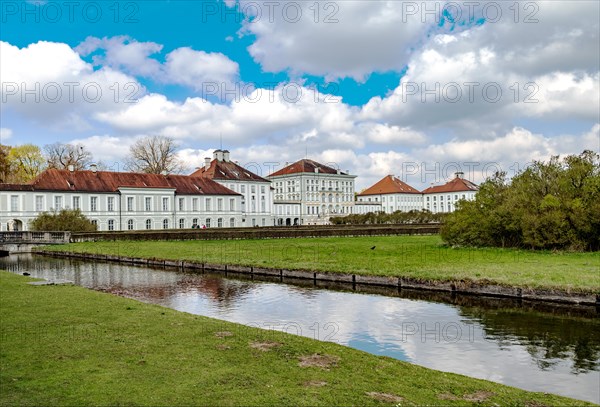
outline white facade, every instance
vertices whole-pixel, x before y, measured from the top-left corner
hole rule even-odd
[[[328,224],[330,216],[340,216],[351,214],[354,203],[354,188],[356,176],[347,174],[316,163],[310,160],[302,160],[291,165],[301,167],[302,162],[307,162],[317,167],[311,171],[301,171],[285,173],[285,168],[269,176],[274,190],[274,214],[277,225],[305,225]]]
[[[242,227],[242,196],[234,193],[220,194],[203,193],[199,190],[197,194],[178,193],[175,187],[160,188],[156,187],[118,187],[116,191],[110,192],[99,191],[53,190],[36,189],[35,185],[12,185],[0,184],[0,230],[29,230],[29,222],[36,218],[41,212],[64,209],[80,209],[85,216],[98,226],[99,231],[170,229],[200,227]],[[75,186],[79,182],[75,174]],[[80,171],[79,173],[90,173],[90,171]]]
[[[199,169],[191,175],[210,179],[231,190],[242,195],[241,202],[241,208],[242,218],[240,226],[245,227],[268,226],[274,226],[273,209],[273,195],[270,181],[261,177],[242,167],[236,162],[231,162],[229,151],[216,150],[213,154],[213,161],[206,157],[204,167]]]
[[[433,213],[447,213],[454,212],[456,203],[460,200],[474,200],[477,191],[456,191],[454,192],[445,192],[424,194],[423,199],[423,209],[427,209]]]
[[[353,214],[362,214],[382,212],[382,206],[380,202],[372,201],[361,201],[359,198],[355,203],[353,210]]]
[[[393,193],[389,194],[367,195],[359,195],[357,198],[357,203],[375,203],[379,204],[380,208],[379,210],[388,213],[392,213],[396,211],[400,211],[407,212],[413,210],[419,211],[423,209],[423,196],[420,194],[414,194]]]

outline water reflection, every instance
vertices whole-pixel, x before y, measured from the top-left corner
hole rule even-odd
[[[0,267],[19,273],[26,271],[37,277],[66,279],[86,287],[110,292],[196,314],[298,334],[322,340],[332,341],[380,355],[385,355],[429,367],[495,381],[535,391],[547,391],[596,402],[600,402],[600,320],[594,307],[560,306],[538,303],[406,290],[398,291],[327,283],[328,289],[315,287],[312,281],[294,280],[295,285],[279,284],[279,277],[268,281],[254,281],[248,276],[241,278],[225,278],[221,275],[185,273],[178,271],[160,270],[107,263],[93,263],[27,256],[13,256],[0,260]]]

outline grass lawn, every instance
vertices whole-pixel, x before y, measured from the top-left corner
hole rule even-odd
[[[389,276],[413,277],[428,280],[467,280],[498,283],[503,285],[539,288],[557,288],[573,291],[600,292],[600,252],[584,253],[551,252],[492,248],[479,249],[443,247],[440,236],[382,236],[378,237],[343,237],[254,240],[178,241],[127,241],[78,243],[61,246],[47,247],[48,250],[61,250],[119,255],[137,257],[172,259],[254,266]]]
[[[512,405],[529,406],[582,405],[586,403],[552,395],[529,392],[489,382],[436,371],[388,358],[375,356],[338,345],[272,331],[266,331],[180,312],[74,286],[33,286],[25,283],[32,279],[0,271],[0,314],[1,318],[0,377],[0,404],[4,406],[51,405],[388,405]]]

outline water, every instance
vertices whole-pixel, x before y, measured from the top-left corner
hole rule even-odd
[[[28,272],[34,277],[71,280],[78,285],[121,295],[191,313],[268,329],[276,329],[317,339],[331,341],[379,355],[384,355],[431,368],[489,380],[529,390],[548,392],[600,403],[600,320],[597,309],[593,307],[559,306],[504,300],[402,290],[401,292],[370,288],[337,285],[336,289],[315,287],[312,282],[296,280],[293,284],[252,280],[245,276],[226,278],[222,275],[161,270],[107,263],[74,261],[27,255],[0,258],[0,268],[17,273]]]

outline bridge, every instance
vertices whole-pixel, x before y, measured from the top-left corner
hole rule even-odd
[[[11,253],[23,253],[30,252],[33,247],[43,245],[62,244],[69,243],[71,238],[71,232],[41,231],[37,232],[29,231],[13,231],[9,232],[0,232],[0,254],[5,256]]]

